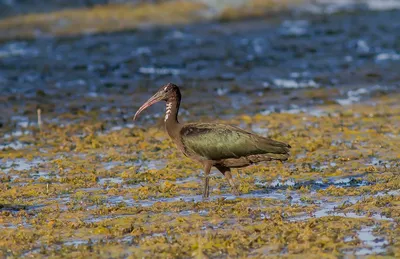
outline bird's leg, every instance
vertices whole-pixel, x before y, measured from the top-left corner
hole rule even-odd
[[[232,177],[232,176],[230,168],[221,166],[216,166],[216,167],[225,177],[231,187],[232,191],[234,195],[239,196],[240,194],[234,181]]]
[[[204,185],[203,198],[206,199],[209,197],[209,176],[211,169],[212,165],[211,162],[206,162],[204,165],[204,172],[205,176],[204,181]]]

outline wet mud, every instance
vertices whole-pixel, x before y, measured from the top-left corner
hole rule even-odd
[[[0,45],[0,245],[0,257],[18,257],[191,258],[264,257],[357,258],[395,258],[400,256],[400,144],[399,39],[400,13],[398,9],[380,10],[330,5],[323,11],[304,7],[280,12],[275,15],[242,20],[230,19],[131,31],[64,37],[39,37],[28,40],[8,40]],[[180,115],[181,121],[217,121],[231,124],[291,144],[291,158],[283,164],[271,162],[234,171],[234,177],[240,184],[241,197],[233,196],[226,182],[216,170],[211,172],[211,200],[203,201],[201,197],[203,172],[200,166],[179,153],[163,129],[164,106],[156,105],[145,112],[139,121],[132,122],[134,111],[165,82],[173,82],[182,86],[183,101]]]

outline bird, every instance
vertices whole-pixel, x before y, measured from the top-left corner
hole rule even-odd
[[[289,157],[290,145],[285,143],[273,140],[228,124],[212,123],[187,123],[183,124],[178,121],[178,115],[181,99],[181,95],[180,88],[172,82],[164,85],[138,109],[134,116],[135,121],[141,112],[157,102],[166,101],[166,111],[164,121],[166,131],[181,152],[186,156],[202,164],[204,171],[203,199],[208,199],[210,194],[209,179],[210,170],[213,166],[219,170],[226,179],[231,188],[232,192],[235,196],[239,196],[240,193],[231,173],[231,168],[240,168],[249,166],[256,163],[273,160],[286,161]]]

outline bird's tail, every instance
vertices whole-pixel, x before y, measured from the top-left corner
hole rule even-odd
[[[285,161],[289,158],[289,154],[287,153],[282,154],[270,153],[264,153],[266,154],[262,154],[250,155],[245,157],[237,158],[231,158],[225,159],[222,161],[220,161],[220,164],[227,167],[232,168],[239,168],[253,164],[261,162],[269,161],[274,160]]]
[[[261,154],[248,156],[248,160],[252,163],[256,163],[264,161],[268,161],[275,160],[284,161],[288,160],[289,156],[289,154],[287,153],[280,154],[272,153],[264,153],[266,154]]]

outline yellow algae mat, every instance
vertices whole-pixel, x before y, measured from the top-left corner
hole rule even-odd
[[[83,110],[75,114],[57,114],[39,130],[36,124],[20,125],[20,131],[11,126],[2,129],[2,143],[0,174],[0,257],[25,257],[78,258],[139,258],[240,257],[331,258],[369,254],[384,254],[390,258],[400,257],[400,136],[400,109],[399,96],[376,98],[370,103],[345,106],[334,105],[314,108],[311,113],[240,116],[224,122],[251,128],[265,129],[269,136],[293,145],[289,162],[261,164],[233,172],[240,185],[241,197],[234,197],[222,176],[213,170],[211,181],[211,200],[201,201],[202,183],[200,166],[180,155],[161,127],[142,128],[137,125],[104,130],[101,118]],[[58,118],[73,121],[80,117],[86,119],[70,124],[56,122]]]

